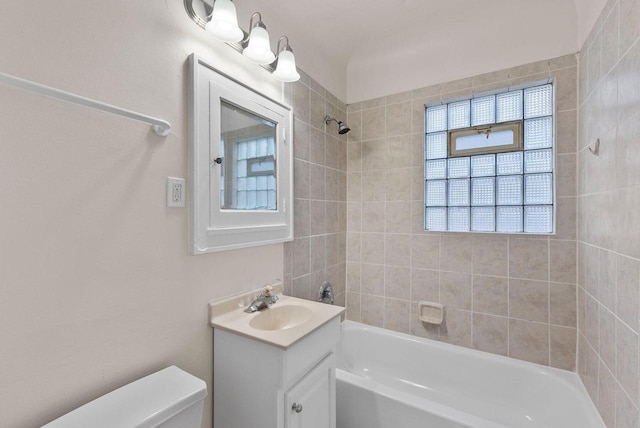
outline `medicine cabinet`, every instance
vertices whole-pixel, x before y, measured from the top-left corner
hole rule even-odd
[[[198,254],[287,241],[293,239],[292,174],[293,169],[292,142],[292,113],[291,108],[262,94],[205,63],[194,54],[190,59],[191,74],[190,103],[190,161],[192,222],[191,227],[191,252]]]

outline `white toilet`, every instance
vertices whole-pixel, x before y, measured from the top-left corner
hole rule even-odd
[[[41,428],[201,428],[204,400],[207,395],[207,390],[205,382],[174,366],[171,366],[122,387],[92,401],[49,423]]]

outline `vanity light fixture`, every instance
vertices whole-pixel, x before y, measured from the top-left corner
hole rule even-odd
[[[286,36],[282,36],[278,41],[277,57],[271,50],[269,36],[260,13],[256,12],[251,15],[249,33],[244,32],[238,25],[236,10],[231,0],[184,0],[184,5],[188,16],[202,28],[206,30],[220,40],[225,42],[252,61],[273,73],[274,78],[283,82],[294,82],[300,79],[300,75],[297,70],[293,51]],[[201,16],[196,9],[204,10],[206,17]],[[280,47],[283,40],[285,41],[284,47]],[[194,4],[202,4],[195,9]]]
[[[213,9],[211,13],[211,18],[204,28],[221,41],[233,43],[241,41],[244,37],[244,33],[238,25],[237,18],[236,9],[231,0],[216,0],[213,5]]]
[[[265,25],[263,24],[260,12],[256,12],[251,15],[250,22],[250,34],[248,38],[247,44],[243,51],[243,55],[259,65],[264,65],[271,64],[275,59],[275,54],[271,51],[269,35]],[[257,17],[257,20],[254,24],[254,17]]]
[[[294,82],[300,79],[300,75],[297,71],[294,54],[289,44],[288,37],[282,36],[278,41],[278,57],[276,61],[276,68],[272,75],[279,80],[285,82]],[[285,46],[280,50],[280,44],[282,40],[286,40]]]

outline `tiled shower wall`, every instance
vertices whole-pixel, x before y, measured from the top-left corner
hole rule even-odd
[[[319,288],[325,280],[331,281],[337,305],[344,306],[346,269],[345,265],[346,229],[346,136],[338,134],[335,121],[325,126],[324,117],[328,115],[346,122],[346,105],[302,72],[302,78],[294,84],[287,84],[285,89],[294,113],[294,241],[284,244],[284,288],[286,294],[312,300],[317,300]]]
[[[578,371],[591,397],[608,427],[638,427],[638,408],[640,404],[638,347],[640,290],[640,0],[617,0],[608,2],[581,51],[579,66],[579,132],[578,275]],[[601,141],[598,156],[591,153],[597,139]]]
[[[348,134],[347,155],[347,318],[357,321],[507,356],[573,370],[575,365],[576,327],[576,148],[577,65],[575,55],[562,57],[359,103],[348,106],[348,122],[353,130]],[[424,105],[519,84],[551,78],[556,78],[556,146],[557,234],[550,237],[495,234],[447,233],[423,232],[423,188],[424,172],[423,139]],[[445,322],[438,328],[418,321],[418,304],[421,300],[440,302],[446,306]]]

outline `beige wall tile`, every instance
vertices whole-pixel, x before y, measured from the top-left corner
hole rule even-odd
[[[585,302],[585,336],[588,343],[595,349],[599,349],[599,303],[589,295],[586,295]]]
[[[413,146],[412,148],[413,135],[406,134],[387,138],[386,149],[386,168],[407,168],[411,166]]]
[[[554,72],[556,87],[556,107],[557,111],[572,110],[577,107],[577,68],[566,68]]]
[[[621,59],[618,65],[618,105],[626,107],[618,109],[618,123],[622,123],[640,112],[640,89],[637,84],[637,77],[636,73],[640,66],[640,44],[635,44]],[[624,0],[622,4],[631,2],[631,0]],[[638,5],[634,6],[637,10]]]
[[[621,254],[633,257],[637,259],[640,258],[640,239],[629,239],[630,235],[634,237],[640,236],[640,215],[637,214],[640,212],[640,186],[633,186],[618,191],[616,215],[615,225],[616,235],[616,248]],[[605,246],[605,248],[612,248],[612,246]],[[600,241],[606,241],[604,238]]]
[[[367,171],[361,173],[362,195],[362,201],[385,201],[385,175],[384,171]]]
[[[360,301],[361,293],[356,293],[346,292],[346,319],[357,322],[361,322],[360,311],[361,313],[360,306]]]
[[[542,73],[549,73],[549,61],[539,61],[536,62],[519,66],[509,69],[509,78],[513,79],[519,77],[535,75]]]
[[[615,312],[620,319],[637,331],[638,331],[638,325],[640,302],[640,261],[623,256],[617,254],[616,267],[617,271],[616,276],[616,307]]]
[[[640,152],[637,148],[640,137],[640,120],[636,117],[628,120],[621,124],[617,127],[617,139],[615,149],[615,161],[616,183],[618,187],[623,187],[640,184]],[[610,191],[610,187],[606,189]]]
[[[326,226],[325,233],[338,233],[340,230],[340,203],[336,202],[326,201]]]
[[[407,234],[411,232],[412,208],[412,202],[406,201],[399,201],[395,202],[386,202],[386,222],[385,229],[387,233],[402,233]]]
[[[550,277],[551,281],[569,283],[575,284],[576,280],[576,245],[575,241],[560,241],[552,240],[549,242],[550,254]]]
[[[440,328],[440,340],[453,344],[467,347],[471,347],[471,323],[472,325],[471,317],[472,313],[470,312],[450,308],[446,308],[445,311],[444,321]]]
[[[362,171],[375,170],[381,170],[385,168],[386,162],[386,154],[385,139],[375,139],[377,140],[363,141],[361,144]]]
[[[616,428],[635,428],[638,426],[639,416],[638,410],[620,385],[616,385],[616,393],[615,397],[616,403],[616,411],[615,415],[616,419]]]
[[[550,323],[553,324],[569,327],[576,328],[577,318],[576,312],[577,308],[576,293],[576,286],[572,284],[552,283],[550,285],[550,291],[549,295],[550,299]]]
[[[323,131],[324,131],[325,127],[324,117],[326,116],[326,101],[324,97],[313,89],[310,94],[309,124],[314,127]]]
[[[472,256],[473,273],[476,274],[498,276],[508,276],[508,238],[503,236],[473,235]]]
[[[361,293],[361,263],[353,262],[346,262],[346,288],[348,292],[353,293]]]
[[[376,265],[363,263],[361,266],[361,292],[372,295],[384,296],[384,265]]]
[[[509,356],[515,358],[540,364],[549,365],[549,328],[547,324],[538,323],[529,321],[509,319]]]
[[[605,74],[610,71],[617,62],[619,58],[618,46],[619,44],[619,2],[616,2],[614,7],[603,24],[602,33],[601,69],[601,73]]]
[[[640,6],[637,1],[631,0],[620,0],[620,29],[619,27],[620,39],[619,51],[622,55],[640,36]]]
[[[531,279],[547,280],[549,276],[548,245],[548,240],[537,240],[517,238],[509,238],[509,272],[511,277]]]
[[[309,135],[310,135],[309,148],[309,158],[310,162],[320,165],[325,166],[325,151],[326,153],[325,133],[318,129],[310,128]]]
[[[308,125],[300,120],[296,119],[294,122],[294,157],[300,159],[309,160],[309,129]]]
[[[294,236],[297,238],[302,237],[309,236],[310,232],[310,201],[302,199],[294,199]]]
[[[598,350],[600,358],[601,358],[609,369],[615,371],[615,361],[616,339],[616,335],[615,331],[616,327],[616,322],[615,315],[599,304],[599,339],[600,345]]]
[[[297,82],[293,84],[293,109],[295,118],[307,123],[309,122],[309,115],[310,93],[308,86],[301,82]]]
[[[556,134],[556,153],[561,154],[572,153],[576,153],[577,149],[577,110],[566,110],[556,114],[557,133]]]
[[[356,142],[352,143],[347,143],[347,169],[350,173],[362,170],[362,142]]]
[[[473,315],[473,347],[479,350],[505,356],[508,354],[508,318],[475,313]]]
[[[434,235],[411,235],[411,267],[425,269],[439,269],[439,264],[440,236]]]
[[[309,238],[301,238],[293,240],[292,255],[293,255],[292,260],[293,264],[292,269],[292,274],[294,279],[298,277],[310,273],[310,242]]]
[[[361,233],[355,232],[348,232],[346,235],[346,261],[354,261],[358,262],[362,260],[361,254],[362,248],[362,237]]]
[[[556,156],[556,171],[555,176],[557,197],[577,196],[576,163],[576,154],[563,154]]]
[[[374,233],[361,233],[362,251],[362,261],[365,263],[382,264],[384,263],[385,245],[385,238],[384,234]]]
[[[439,294],[439,284],[440,272],[437,270],[428,270],[411,268],[411,301],[425,301],[438,303],[440,301]]]
[[[616,384],[614,376],[604,364],[601,361],[598,376],[598,395],[597,408],[606,426],[615,426],[615,390]]]
[[[362,232],[384,232],[385,224],[385,214],[386,206],[385,202],[362,202]]]
[[[616,377],[635,405],[639,405],[638,388],[638,335],[630,329],[622,322],[618,321],[616,325],[616,344],[617,348],[616,361]]]
[[[573,67],[577,66],[577,61],[576,54],[568,54],[570,55],[559,56],[561,57],[554,58],[549,61],[550,69],[552,71],[562,68]]]
[[[411,132],[411,111],[412,105],[411,101],[407,101],[401,103],[386,105],[386,135],[389,136],[407,134]]]
[[[409,267],[411,266],[411,260],[410,256],[411,252],[411,235],[401,234],[386,234],[385,243],[385,264],[389,265]]]
[[[309,166],[309,198],[311,199],[324,200],[325,198],[326,183],[325,178],[325,167],[311,163]]]
[[[410,300],[411,286],[411,281],[410,268],[391,266],[385,266],[385,297],[389,298],[398,299],[409,301]]]
[[[473,311],[489,314],[504,316],[508,316],[508,278],[503,277],[473,275]]]
[[[296,198],[309,198],[309,190],[310,186],[309,175],[309,163],[296,159],[294,162],[294,194]]]
[[[598,300],[611,311],[615,311],[616,285],[616,255],[612,252],[601,249],[599,253],[598,284]]]
[[[324,234],[319,236],[314,236],[310,238],[310,270],[311,272],[326,268],[326,259],[325,261],[326,253],[326,239]]]
[[[310,204],[310,216],[311,214],[310,233],[312,235],[318,235],[326,233],[326,201],[320,201],[312,200]]]
[[[386,171],[386,201],[412,201],[412,169],[408,168],[400,168],[398,169],[390,169]]]
[[[558,368],[573,371],[575,370],[576,352],[576,346],[577,332],[575,328],[570,328],[551,325],[550,328],[550,366]]]
[[[441,272],[440,277],[440,301],[445,307],[458,309],[471,310],[472,292],[472,279],[470,274],[447,272]]]
[[[509,311],[510,317],[532,321],[549,323],[549,283],[545,281],[520,280],[511,278],[509,281]]]
[[[341,169],[341,149],[345,144],[336,137],[332,135],[327,135],[325,141],[325,159],[324,163],[328,168]]]
[[[471,273],[472,236],[468,234],[446,234],[441,237],[440,248],[441,252],[440,269],[444,271]]]
[[[412,92],[410,91],[400,93],[391,95],[385,97],[385,101],[386,105],[387,105],[409,101],[412,99]]]
[[[403,333],[409,333],[410,329],[410,301],[385,298],[384,316],[384,327],[391,330]]]
[[[355,203],[347,203],[347,229],[350,231],[360,231],[362,224],[362,203],[357,202]]]
[[[311,294],[310,291],[310,275],[305,275],[300,277],[294,278],[292,281],[292,296],[304,299],[309,299]]]
[[[369,140],[381,138],[385,136],[385,107],[382,107],[365,110],[362,111],[362,140]]]
[[[339,171],[335,169],[330,168],[326,168],[325,173],[325,189],[326,193],[324,198],[329,201],[339,201]]]
[[[577,198],[568,197],[556,198],[556,232],[555,239],[575,240],[577,233],[576,227],[577,217]]]
[[[361,319],[363,323],[378,327],[384,327],[384,297],[373,296],[365,294],[361,294]]]

